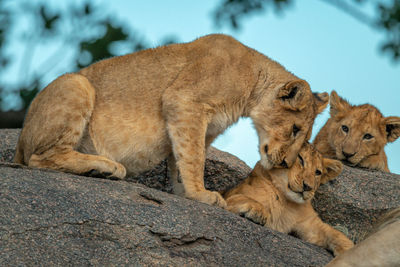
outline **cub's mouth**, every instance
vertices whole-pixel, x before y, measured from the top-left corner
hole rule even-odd
[[[277,151],[269,151],[271,150],[268,145],[263,145],[264,151],[261,152],[261,148],[260,150],[261,158],[261,163],[265,169],[280,168],[285,168],[285,169],[289,168],[289,165],[287,161],[282,153]]]
[[[266,154],[263,158],[262,156],[261,165],[267,170],[269,170],[275,167],[276,165]]]
[[[291,191],[288,191],[288,195],[294,202],[301,203],[305,203],[303,202],[310,199],[314,196],[314,192],[313,191],[297,190],[295,190],[288,182],[288,189]]]
[[[359,161],[356,156],[357,153],[356,153],[352,155],[348,155],[348,157],[344,156],[342,152],[336,151],[336,155],[337,159],[341,160],[342,162],[343,163],[349,166],[353,167],[357,166],[358,163],[359,165]]]
[[[290,184],[289,182],[287,188],[288,186],[288,190],[289,189],[286,194],[288,198],[297,203],[304,203],[304,202],[306,199],[304,193],[304,191],[298,191],[293,188]]]
[[[279,164],[279,166],[278,167],[286,169],[289,168],[287,163],[285,159],[283,159]]]
[[[297,194],[302,197],[303,196],[303,192],[305,191],[299,191],[294,189],[290,184],[289,182],[288,184],[288,189],[294,193]]]
[[[352,167],[356,167],[358,163],[354,163],[350,161],[349,160],[344,158],[345,159],[341,159],[342,163],[343,163],[348,166]]]
[[[289,167],[285,159],[284,159],[280,161],[275,161],[271,160],[267,155],[266,160],[269,167],[270,165],[270,168],[268,169],[275,168],[284,169],[288,169]]]

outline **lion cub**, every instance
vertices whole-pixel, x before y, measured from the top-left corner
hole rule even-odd
[[[209,35],[188,43],[170,45],[100,61],[75,73],[62,75],[41,91],[33,101],[27,113],[16,151],[15,162],[32,166],[94,176],[124,178],[127,174],[136,175],[154,167],[167,157],[175,192],[205,203],[226,206],[225,201],[220,194],[205,189],[203,179],[206,149],[217,136],[241,117],[250,117],[253,121],[259,136],[261,163],[267,169],[281,165],[291,167],[304,140],[308,139],[316,115],[326,107],[329,97],[327,93],[313,94],[308,83],[292,74],[279,64],[228,36],[222,35]],[[178,183],[178,170],[183,183]]]
[[[277,168],[266,170],[258,162],[248,178],[235,188],[227,192],[224,196],[227,202],[227,210],[242,215],[251,220],[281,232],[286,233],[294,233],[302,239],[333,251],[335,256],[352,247],[353,243],[343,234],[322,221],[314,210],[311,204],[311,200],[319,186],[336,177],[342,171],[342,164],[336,160],[323,158],[319,152],[309,143],[305,143],[301,149],[297,158],[293,166],[289,169]]]
[[[400,206],[382,216],[372,230],[365,239],[349,250],[332,260],[326,267],[350,267],[354,266],[371,267],[395,267],[400,265]]]
[[[331,117],[322,128],[315,138],[314,145],[324,156],[341,160],[350,165],[389,172],[384,146],[389,142],[394,142],[400,135],[400,117],[384,117],[376,107],[368,104],[353,106],[343,99],[333,90],[330,97],[330,113]]]

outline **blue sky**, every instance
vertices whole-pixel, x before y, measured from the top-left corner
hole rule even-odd
[[[372,103],[386,116],[400,116],[400,64],[393,64],[387,55],[382,55],[379,50],[379,45],[384,36],[321,0],[296,1],[284,14],[277,15],[271,11],[263,14],[249,17],[243,21],[241,30],[236,32],[227,27],[216,28],[212,18],[212,11],[220,1],[210,0],[195,1],[169,0],[156,0],[138,1],[116,0],[110,1],[96,0],[106,8],[108,14],[113,14],[122,21],[129,22],[131,28],[137,31],[154,46],[158,46],[164,37],[175,36],[179,41],[186,42],[210,33],[224,33],[231,34],[240,41],[279,62],[292,72],[309,82],[313,91],[328,92],[334,90],[353,104]],[[257,147],[258,138],[249,119],[241,119],[238,123],[230,128],[212,144],[218,148],[234,154],[252,167],[259,158]],[[392,172],[400,173],[400,140],[389,144],[385,148],[389,159],[389,167]],[[328,118],[328,109],[317,118],[314,128],[314,136]],[[50,81],[60,74],[55,72],[47,77]],[[60,2],[54,1],[53,5]]]

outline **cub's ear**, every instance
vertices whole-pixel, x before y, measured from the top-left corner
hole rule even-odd
[[[325,92],[323,93],[313,93],[314,99],[317,106],[317,114],[321,113],[326,107],[329,101],[329,94]]]
[[[338,95],[336,92],[337,91],[332,91],[330,97],[330,113],[331,117],[335,117],[339,114],[342,113],[342,114],[347,112],[351,107],[351,105],[345,100],[339,96]]]
[[[343,167],[343,165],[340,161],[332,159],[324,158],[323,159],[323,164],[326,170],[326,173],[324,173],[321,180],[321,184],[324,184],[331,180],[332,180],[338,176],[342,171]]]
[[[383,122],[386,127],[387,137],[388,142],[394,142],[399,136],[400,138],[400,117],[391,116],[383,119]]]
[[[284,107],[291,110],[298,111],[302,110],[307,105],[309,105],[307,91],[310,91],[310,86],[306,81],[302,80],[297,80],[286,83],[283,87],[278,90],[277,98]]]

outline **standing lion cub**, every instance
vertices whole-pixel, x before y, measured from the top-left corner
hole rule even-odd
[[[169,164],[175,193],[184,193],[186,197],[210,204],[214,204],[224,207],[226,203],[220,194],[205,189],[203,178],[206,149],[216,137],[241,117],[251,117],[258,133],[261,163],[267,170],[275,166],[291,166],[303,142],[310,137],[311,129],[316,115],[326,107],[329,97],[327,93],[313,94],[307,82],[286,71],[284,67],[252,49],[225,35],[209,35],[188,43],[170,45],[100,61],[75,73],[62,75],[47,86],[33,101],[28,111],[17,147],[15,162],[32,166],[94,176],[124,178],[127,173],[134,175],[150,169],[169,156]],[[183,183],[177,183],[178,170]]]
[[[333,251],[334,255],[340,254],[353,246],[353,242],[348,239],[344,234],[336,230],[321,220],[311,205],[311,201],[316,191],[320,185],[325,183],[339,175],[342,170],[342,165],[340,161],[324,158],[321,155],[311,144],[305,143],[301,150],[295,163],[288,169],[277,169],[265,170],[258,162],[248,178],[239,185],[226,193],[224,196],[227,202],[227,209],[232,212],[243,215],[249,219],[273,229],[285,233],[294,233],[302,239]]]
[[[389,172],[386,154],[384,150],[385,145],[389,142],[394,142],[400,135],[400,117],[390,116],[392,117],[384,117],[376,107],[368,104],[354,106],[350,104],[345,100],[338,96],[336,92],[332,91],[330,99],[330,113],[331,117],[322,128],[315,138],[313,143],[316,147],[324,156],[337,159],[342,160],[352,166],[356,166]]]

